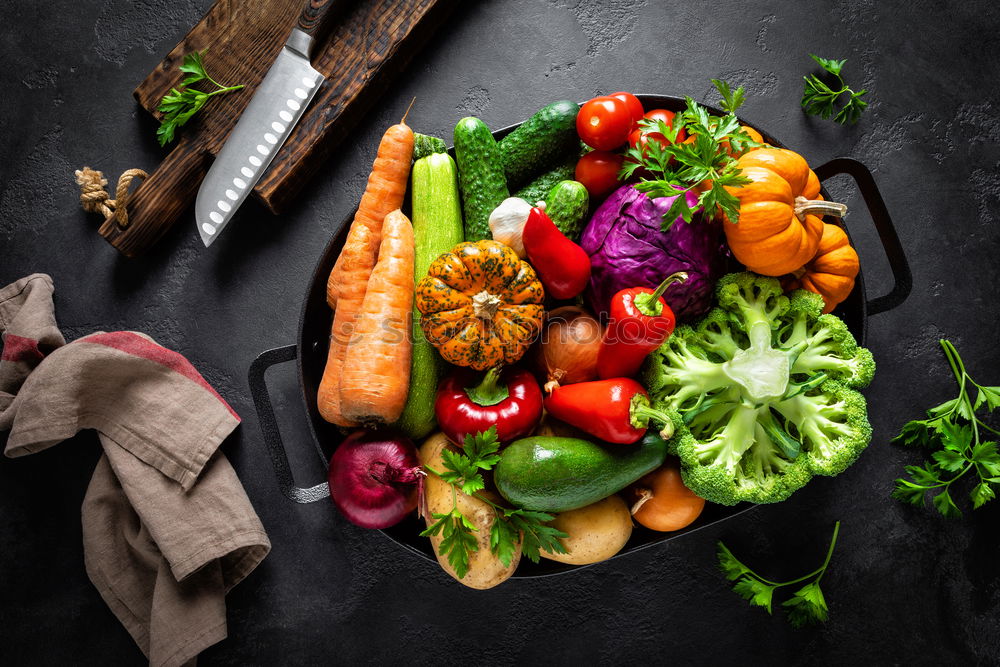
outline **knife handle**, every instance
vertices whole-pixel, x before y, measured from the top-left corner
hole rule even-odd
[[[299,17],[297,25],[298,29],[310,36],[315,38],[317,30],[323,18],[326,13],[334,3],[333,0],[305,0],[305,4]]]

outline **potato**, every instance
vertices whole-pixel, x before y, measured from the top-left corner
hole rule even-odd
[[[584,439],[592,439],[592,436],[577,428],[555,418],[550,413],[545,413],[533,435],[563,437],[570,437]]]
[[[568,553],[563,554],[541,551],[543,557],[560,562],[579,565],[599,562],[610,558],[620,551],[630,538],[633,525],[628,506],[619,496],[613,495],[600,501],[577,509],[559,513],[550,525],[566,533],[568,537],[561,540]]]
[[[463,578],[459,578],[446,557],[440,554],[439,546],[443,538],[439,535],[430,537],[431,543],[440,565],[451,576],[464,585],[476,589],[489,589],[510,578],[516,569],[521,557],[521,546],[517,546],[510,565],[506,567],[490,550],[489,538],[492,525],[496,515],[493,508],[481,500],[457,491],[457,506],[460,512],[478,528],[476,533],[478,549],[470,555],[469,570]],[[425,481],[425,493],[429,516],[425,517],[428,527],[433,521],[431,514],[451,512],[453,506],[452,487],[433,474],[428,474]],[[441,454],[444,448],[453,445],[442,432],[429,437],[420,448],[419,455],[422,463],[438,471],[445,469]],[[482,490],[480,494],[496,502],[500,500],[493,494]]]

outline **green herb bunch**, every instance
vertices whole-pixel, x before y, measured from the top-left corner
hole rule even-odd
[[[855,92],[846,84],[840,74],[843,67],[847,60],[835,60],[822,58],[810,53],[811,58],[836,79],[836,84],[832,87],[812,73],[803,77],[805,82],[801,105],[806,113],[827,119],[832,116],[834,121],[844,125],[856,123],[869,103],[861,99],[866,93],[865,89]],[[836,105],[843,95],[847,95],[846,101],[837,112]]]
[[[720,105],[727,115],[711,116],[706,108],[687,96],[685,110],[675,115],[671,125],[661,120],[639,120],[640,127],[651,136],[645,146],[629,147],[620,175],[621,180],[629,179],[642,169],[653,177],[642,175],[636,189],[653,197],[677,196],[664,217],[664,232],[680,217],[689,224],[698,209],[713,215],[718,208],[731,223],[739,222],[740,202],[725,186],[739,186],[750,182],[736,165],[737,158],[750,148],[759,146],[742,127],[734,112],[744,103],[745,93],[742,86],[733,91],[728,83],[713,78],[713,83],[722,97]],[[696,207],[689,206],[686,195],[695,188],[700,189]],[[677,142],[683,130],[691,140]],[[666,143],[657,140],[655,133],[662,135]]]
[[[179,69],[188,75],[181,82],[181,88],[172,88],[170,92],[163,97],[157,110],[164,114],[157,132],[157,138],[160,145],[164,146],[174,139],[176,129],[185,124],[214,96],[242,89],[244,85],[225,86],[217,82],[207,74],[203,61],[203,52],[196,51],[186,54]],[[190,85],[205,81],[211,83],[216,89],[210,92],[205,92],[191,88]]]
[[[1000,454],[995,440],[985,440],[986,434],[1000,435],[999,431],[984,422],[977,413],[984,407],[990,413],[1000,406],[1000,386],[984,386],[976,383],[968,373],[958,352],[950,341],[943,339],[939,341],[959,387],[958,396],[928,410],[925,419],[913,420],[905,424],[893,442],[933,449],[930,460],[922,466],[905,466],[910,479],[897,478],[892,496],[900,500],[918,506],[925,506],[926,494],[931,493],[934,507],[945,517],[959,517],[963,515],[952,498],[952,484],[973,472],[975,484],[968,495],[975,510],[995,497],[995,486],[1000,483]]]
[[[490,550],[507,567],[512,561],[517,545],[521,544],[523,555],[537,564],[541,550],[557,553],[567,553],[559,539],[569,537],[565,533],[545,524],[555,519],[552,515],[542,512],[506,508],[478,493],[486,487],[481,471],[489,470],[499,461],[497,431],[494,425],[488,431],[466,436],[462,451],[458,452],[447,448],[442,452],[445,470],[440,472],[424,465],[426,470],[452,486],[453,507],[450,512],[432,514],[433,523],[420,534],[426,536],[442,535],[439,551],[446,557],[460,579],[468,573],[470,556],[479,549],[476,536],[477,527],[460,512],[457,506],[457,491],[475,497],[491,506],[496,514],[490,532]]]
[[[801,583],[809,582],[781,604],[786,610],[789,621],[795,628],[818,622],[825,622],[828,617],[828,607],[819,584],[828,567],[837,541],[840,525],[839,520],[835,525],[827,554],[821,566],[808,574],[785,582],[775,582],[761,576],[736,558],[720,540],[717,553],[720,567],[727,578],[734,583],[733,590],[753,606],[763,607],[771,615],[774,594],[777,589]]]

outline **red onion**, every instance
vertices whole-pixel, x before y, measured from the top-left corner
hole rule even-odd
[[[414,444],[406,437],[359,430],[347,437],[338,447],[331,458],[329,472],[329,485],[332,499],[343,515],[359,527],[380,529],[395,525],[416,508],[418,497],[418,482],[423,473]]]

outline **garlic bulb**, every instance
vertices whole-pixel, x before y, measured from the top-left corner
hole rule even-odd
[[[492,233],[493,239],[511,247],[521,259],[525,258],[526,254],[522,241],[522,231],[533,205],[520,198],[510,197],[500,203],[492,212],[489,219],[489,223]]]

